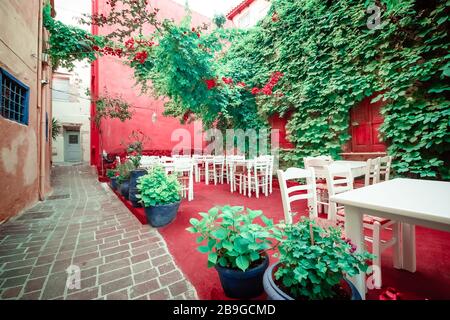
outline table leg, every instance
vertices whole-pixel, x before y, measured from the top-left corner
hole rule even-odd
[[[247,182],[248,188],[248,197],[251,197],[251,169],[252,168],[248,167],[248,178]]]
[[[346,236],[350,239],[352,243],[356,245],[356,252],[360,252],[364,250],[364,244],[363,221],[361,212],[357,208],[349,206],[345,206],[345,232]],[[366,289],[365,278],[365,274],[366,273],[362,272],[355,277],[349,278],[355,286],[359,292],[363,300],[365,300]]]
[[[402,268],[411,272],[416,272],[416,255],[415,232],[415,225],[408,224],[406,223],[402,223],[402,233],[401,231],[402,237]]]
[[[209,162],[207,161],[205,161],[205,184],[208,185],[209,185]]]

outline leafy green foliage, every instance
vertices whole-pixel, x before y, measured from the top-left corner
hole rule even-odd
[[[144,207],[149,207],[159,205],[165,205],[175,203],[180,201],[180,194],[181,187],[177,179],[176,175],[167,175],[162,167],[156,166],[148,174],[139,178],[137,186],[139,193],[136,197],[144,204]]]
[[[111,179],[112,178],[116,177],[116,172],[118,172],[114,169],[108,169],[106,173],[107,177]]]
[[[306,298],[311,300],[333,298],[336,294],[336,289],[342,281],[344,276],[351,277],[356,275],[361,271],[365,272],[368,268],[366,261],[372,257],[367,252],[355,253],[355,248],[349,241],[342,237],[340,229],[334,227],[322,228],[313,221],[305,219],[296,224],[286,226],[284,231],[285,237],[279,246],[280,267],[275,271],[275,279],[279,281],[293,298]]]
[[[206,213],[200,212],[201,220],[194,218],[190,219],[191,227],[186,229],[191,233],[198,233],[197,243],[199,243],[198,250],[202,253],[208,253],[208,267],[212,267],[216,265],[223,267],[245,271],[250,268],[260,264],[265,255],[267,250],[273,247],[273,240],[282,238],[280,230],[275,227],[272,220],[265,217],[261,210],[252,210],[248,209],[244,213],[244,208],[239,206],[225,206],[212,208]],[[261,224],[254,222],[258,217],[262,220]]]
[[[369,29],[366,24],[370,16],[365,12],[371,1],[344,0],[338,1],[304,0],[274,0],[269,15],[254,28],[235,41],[221,62],[229,70],[228,74],[252,85],[263,82],[263,78],[272,70],[279,70],[285,74],[280,83],[283,97],[263,97],[257,100],[259,114],[285,113],[292,110],[292,116],[287,125],[288,137],[297,147],[284,155],[285,161],[299,166],[303,156],[327,154],[339,159],[342,145],[349,140],[349,111],[366,97],[375,96],[382,92],[386,103],[382,111],[385,121],[381,128],[381,137],[389,146],[388,153],[394,157],[394,168],[397,174],[414,177],[450,178],[450,134],[449,127],[450,111],[448,78],[449,74],[449,44],[448,39],[450,2],[445,0],[437,1],[377,1],[382,13],[380,29]],[[249,107],[241,110],[251,118],[253,110]]]
[[[283,155],[285,163],[299,166],[304,156],[327,154],[339,159],[343,146],[349,139],[349,111],[365,98],[383,99],[384,124],[380,128],[380,139],[388,144],[388,153],[394,157],[393,168],[399,176],[450,179],[450,111],[448,78],[450,74],[449,47],[448,39],[450,2],[446,0],[427,1],[411,0],[379,0],[374,3],[381,8],[381,28],[370,29],[367,25],[370,15],[365,11],[374,1],[344,0],[331,1],[313,0],[273,0],[268,16],[255,27],[248,30],[227,30],[220,27],[222,21],[215,19],[217,27],[211,30],[206,26],[192,26],[188,16],[180,25],[168,19],[159,20],[157,9],[145,0],[118,0],[110,2],[111,9],[107,13],[88,17],[85,22],[101,26],[114,26],[112,33],[102,38],[93,37],[55,22],[47,16],[50,34],[50,51],[57,61],[69,61],[87,57],[94,60],[95,56],[90,47],[105,47],[101,41],[116,42],[111,46],[98,51],[126,57],[126,61],[134,70],[136,80],[144,90],[151,90],[152,95],[167,97],[164,114],[180,118],[181,122],[195,118],[202,120],[204,127],[255,129],[268,127],[267,117],[273,114],[292,114],[287,126],[289,140],[295,144],[295,149]],[[274,95],[254,95],[249,88],[259,88],[275,70],[285,74],[274,89]],[[222,79],[232,79],[232,86]],[[144,34],[149,28],[154,32]]]
[[[123,122],[132,118],[133,110],[132,112],[133,106],[125,101],[119,96],[112,96],[107,93],[95,100],[96,110],[94,121],[98,129],[100,128],[102,119],[108,118],[111,119],[118,119]]]
[[[52,139],[55,140],[61,133],[61,125],[57,119],[53,117],[52,120],[52,126],[51,131]]]
[[[133,163],[130,161],[126,161],[117,165],[116,169],[118,173],[117,177],[117,181],[119,184],[124,182],[130,179],[130,174],[134,167]]]
[[[106,40],[100,36],[92,35],[88,32],[80,28],[66,25],[63,23],[54,19],[51,15],[51,5],[47,4],[43,10],[43,24],[49,33],[48,43],[49,47],[47,51],[52,61],[53,68],[62,67],[68,68],[69,70],[73,69],[75,61],[81,61],[86,59],[91,62],[97,58],[95,51],[92,48],[96,46],[102,47],[106,45]]]

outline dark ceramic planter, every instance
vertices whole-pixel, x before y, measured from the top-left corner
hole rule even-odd
[[[264,289],[267,295],[268,300],[296,300],[287,294],[278,287],[274,281],[272,275],[274,268],[280,263],[276,263],[270,267],[265,271],[263,281]],[[356,288],[349,280],[344,278],[344,279],[351,289],[351,300],[362,300],[361,296]]]
[[[118,185],[117,183],[117,179],[116,177],[112,177],[111,179],[110,177],[110,185],[113,190],[117,190]]]
[[[219,275],[221,284],[226,296],[230,298],[243,299],[247,299],[254,298],[260,295],[264,292],[263,283],[263,275],[269,264],[269,257],[266,255],[262,263],[255,267],[244,272],[240,270],[225,268],[218,265],[215,267]]]
[[[129,194],[129,180],[125,180],[127,181],[123,181],[120,187],[120,192],[125,199],[128,200]]]
[[[147,174],[147,171],[143,169],[139,169],[131,171],[129,189],[129,198],[134,208],[141,207],[143,206],[138,202],[140,200],[135,196],[139,194],[139,190],[137,188],[137,184],[138,178],[139,178]]]
[[[172,222],[175,218],[180,205],[180,201],[172,204],[147,207],[144,208],[147,218],[148,223],[152,226],[157,228],[165,226]]]

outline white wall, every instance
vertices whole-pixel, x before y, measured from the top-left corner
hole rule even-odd
[[[246,8],[241,12],[233,18],[233,22],[236,27],[243,28],[249,28],[255,25],[260,20],[266,16],[269,10],[271,5],[270,1],[266,0],[255,0],[250,6]]]
[[[90,162],[90,97],[86,95],[86,91],[90,88],[91,71],[89,62],[84,61],[75,63],[76,67],[71,71],[63,69],[58,69],[57,72],[68,75],[70,79],[69,102],[53,99],[53,116],[62,124],[76,124],[80,125],[80,138],[82,157],[84,162]],[[57,14],[56,19],[68,24],[80,27],[86,30],[90,30],[89,26],[78,24],[77,18],[81,17],[83,13],[91,13],[91,0],[81,0],[75,1],[59,0],[55,0],[55,7]],[[53,156],[52,158],[54,162],[64,162],[64,133],[61,129],[61,133],[53,144]],[[54,77],[59,77],[58,73],[55,73]]]

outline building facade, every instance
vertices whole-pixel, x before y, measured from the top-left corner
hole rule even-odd
[[[164,116],[164,99],[154,99],[150,94],[142,95],[139,88],[135,86],[133,70],[117,57],[103,56],[94,62],[92,67],[91,88],[93,97],[103,96],[106,91],[112,96],[119,96],[135,107],[132,119],[121,122],[116,119],[108,119],[102,120],[102,143],[100,143],[99,131],[91,121],[91,164],[100,169],[103,150],[109,154],[122,153],[125,149],[124,145],[130,142],[129,138],[133,130],[140,130],[150,139],[144,146],[145,151],[160,153],[169,153],[180,143],[176,138],[176,129],[187,129],[193,138],[196,134],[202,135],[200,122],[182,125],[178,119]],[[161,18],[171,18],[177,21],[181,21],[186,13],[184,6],[170,0],[156,0],[152,2],[152,7],[161,9],[157,15]],[[109,7],[106,0],[94,0],[92,13],[106,13]],[[206,22],[211,22],[208,18],[192,11],[192,26],[198,26]],[[92,34],[104,34],[111,30],[93,26]],[[91,109],[91,120],[95,115],[95,102]],[[196,147],[191,144],[191,148]]]
[[[269,10],[271,5],[270,0],[244,0],[227,14],[227,18],[232,22],[234,27],[243,28],[243,29],[253,27],[260,20],[266,16]]]
[[[42,23],[42,9],[44,4],[43,0],[16,1],[11,0],[1,0],[0,5],[0,138],[0,179],[1,183],[0,194],[0,221],[4,221],[31,206],[37,201],[44,198],[51,190],[50,182],[51,162],[51,136],[50,127],[52,117],[51,98],[50,90],[52,77],[51,67],[44,53],[47,35]]]
[[[91,65],[86,61],[74,62],[75,67],[71,70],[60,68],[54,73],[52,91],[53,116],[57,121],[59,125],[59,134],[53,142],[52,157],[54,163],[71,162],[84,162],[89,163],[90,159],[90,110],[91,104],[89,92],[90,88]],[[60,0],[55,0],[55,8],[58,13],[58,19],[66,24],[71,25],[90,30],[90,27],[79,23],[77,19],[83,15],[91,12],[92,4],[91,0],[68,1]]]

